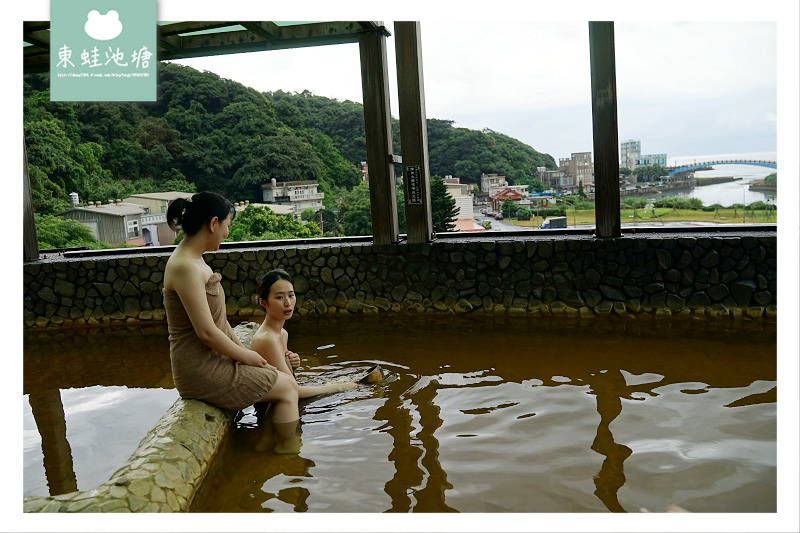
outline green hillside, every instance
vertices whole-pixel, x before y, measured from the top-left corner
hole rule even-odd
[[[153,103],[76,103],[50,102],[48,74],[33,74],[24,76],[24,128],[34,211],[44,214],[56,214],[69,207],[69,192],[78,192],[81,201],[104,201],[136,193],[175,190],[214,190],[234,201],[260,201],[260,185],[272,178],[282,181],[317,179],[329,205],[360,182],[361,174],[355,165],[366,159],[362,104],[322,97],[308,93],[262,93],[214,74],[164,62],[159,67],[158,101]],[[451,120],[428,119],[428,135],[431,175],[455,175],[467,183],[478,183],[481,172],[506,175],[512,183],[533,183],[536,167],[556,168],[553,158],[503,134],[488,130],[478,131],[454,127]],[[394,121],[395,150],[399,155],[399,125]]]

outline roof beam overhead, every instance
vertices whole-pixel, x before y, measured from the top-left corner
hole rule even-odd
[[[165,60],[283,49],[351,43],[358,43],[361,34],[373,32],[388,36],[388,32],[380,23],[372,21],[342,21],[293,24],[265,21],[182,21],[158,24],[158,60]],[[24,72],[47,72],[50,66],[50,22],[46,21],[24,22],[23,41],[29,45],[24,47]]]
[[[184,34],[169,34],[169,25],[163,25],[159,59],[173,59],[237,53],[351,43],[357,43],[364,32],[374,31],[370,23],[350,22],[336,22],[316,23],[282,26],[269,22],[252,21],[231,23],[241,25],[243,29],[202,33]]]

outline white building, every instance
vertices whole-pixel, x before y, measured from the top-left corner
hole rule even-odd
[[[633,170],[634,169],[641,166],[658,166],[667,167],[667,153],[655,154],[641,154],[641,142],[638,140],[630,140],[621,143],[620,160],[620,166]]]
[[[507,181],[505,176],[499,176],[496,174],[488,174],[481,173],[480,189],[482,192],[486,192],[492,195],[492,189],[496,189],[497,192],[504,190],[508,186]]]
[[[474,197],[472,193],[473,185],[460,183],[460,178],[454,178],[451,176],[446,176],[443,180],[447,190],[447,194],[455,200],[455,206],[457,210],[455,225],[455,231],[459,232],[466,231],[484,231],[483,227],[474,222]]]
[[[270,183],[262,185],[262,193],[264,203],[269,204],[288,205],[294,207],[294,213],[298,215],[303,211],[310,208],[316,211],[322,210],[323,206],[322,201],[324,197],[324,193],[318,193],[319,182],[310,180],[306,181],[278,182],[273,178]]]
[[[620,166],[630,169],[635,169],[637,162],[641,155],[641,144],[640,140],[629,140],[621,143],[621,149],[620,158],[621,156]]]

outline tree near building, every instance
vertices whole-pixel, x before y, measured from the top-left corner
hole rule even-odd
[[[369,194],[369,182],[362,182],[345,195],[340,208],[344,233],[349,236],[364,235],[372,235],[370,199]]]
[[[505,218],[509,218],[515,215],[518,207],[510,198],[506,198],[501,205],[501,213]]]
[[[430,187],[431,193],[432,222],[434,232],[449,232],[454,230],[458,212],[455,200],[448,194],[446,186],[443,179],[439,175],[431,177]]]
[[[91,249],[106,249],[111,247],[108,242],[98,242],[89,228],[76,220],[64,219],[54,215],[34,213],[38,246],[41,250],[80,247],[87,247]]]
[[[323,233],[314,221],[304,222],[298,221],[289,215],[276,215],[270,208],[248,205],[245,209],[237,213],[232,223],[227,241],[233,242],[263,240],[272,240],[321,237]]]

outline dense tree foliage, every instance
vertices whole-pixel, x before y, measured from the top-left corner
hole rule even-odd
[[[668,171],[661,166],[657,165],[645,166],[637,167],[632,171],[636,176],[638,182],[657,181],[662,177],[668,175]]]
[[[231,226],[229,235],[226,240],[231,242],[321,237],[323,233],[314,221],[304,222],[295,220],[291,215],[277,215],[267,207],[258,207],[249,204],[245,209],[237,213]]]
[[[92,249],[102,249],[111,247],[109,243],[97,241],[89,228],[76,220],[65,219],[52,215],[34,213],[39,250],[80,247],[88,247]]]
[[[318,180],[328,214],[322,224],[349,235],[371,234],[368,187],[356,165],[367,158],[362,104],[303,93],[262,93],[216,75],[171,63],[159,64],[158,101],[151,103],[108,103],[50,102],[48,73],[24,76],[24,130],[34,212],[57,215],[69,207],[69,193],[77,192],[81,201],[105,201],[144,192],[213,190],[234,201],[262,202],[261,186],[269,181]],[[537,167],[556,168],[553,158],[507,136],[487,129],[480,131],[454,127],[450,120],[429,119],[427,124],[431,175],[460,177],[463,183],[479,184],[481,172],[505,175],[513,183],[539,184],[533,177]],[[400,154],[399,123],[393,120],[394,153]],[[405,223],[401,189],[397,192],[401,228]],[[237,231],[254,237],[266,233],[250,229]],[[448,226],[446,209],[440,224]],[[446,198],[433,194],[434,203]],[[265,230],[279,235],[282,230]]]

